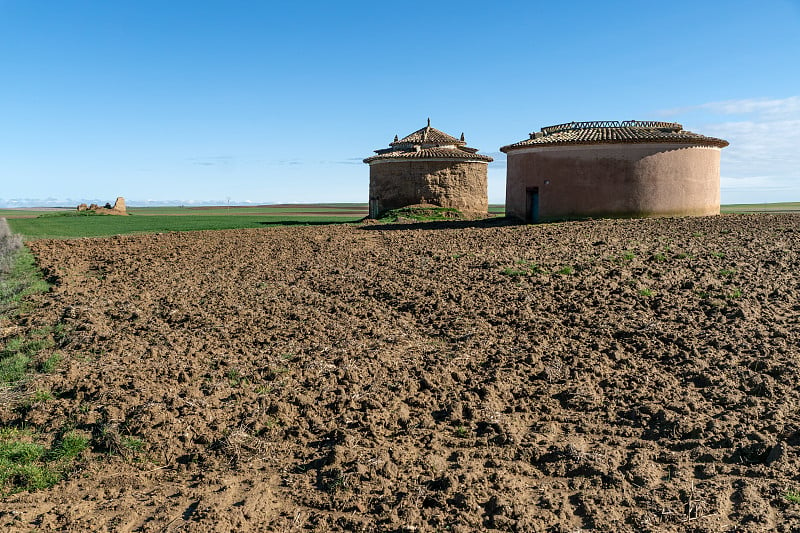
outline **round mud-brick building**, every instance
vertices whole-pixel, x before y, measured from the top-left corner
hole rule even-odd
[[[462,132],[460,140],[432,127],[429,118],[427,126],[401,139],[396,136],[389,148],[376,150],[376,155],[363,159],[370,167],[369,218],[378,218],[387,211],[412,205],[425,204],[457,209],[463,213],[473,215],[487,214],[488,210],[487,167],[492,158],[477,153],[477,149],[467,147]]]
[[[500,148],[507,156],[506,215],[528,222],[594,217],[702,216],[720,214],[720,154],[727,141],[683,130],[682,124],[650,121],[575,122],[543,128],[525,140]]]

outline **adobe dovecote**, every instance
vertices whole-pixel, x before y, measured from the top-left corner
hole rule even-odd
[[[473,215],[487,214],[488,210],[487,167],[492,158],[478,153],[478,149],[467,147],[463,132],[459,140],[431,126],[429,118],[427,125],[401,139],[396,135],[388,148],[375,150],[376,155],[363,159],[370,167],[369,218],[378,218],[387,211],[411,205],[426,204],[457,209],[466,214]]]

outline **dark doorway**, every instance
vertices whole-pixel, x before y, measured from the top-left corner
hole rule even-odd
[[[527,189],[526,222],[533,223],[539,223],[539,188],[537,187]]]

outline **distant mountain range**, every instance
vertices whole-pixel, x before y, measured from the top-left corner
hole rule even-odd
[[[79,199],[33,198],[18,198],[6,199],[0,198],[0,208],[60,207],[73,208],[80,204],[93,204],[103,205],[107,202],[113,204],[116,198],[83,198]],[[217,200],[130,200],[126,198],[126,206],[131,207],[187,206],[220,206],[229,205],[233,206],[260,205],[272,205],[282,202],[258,201],[225,199]]]

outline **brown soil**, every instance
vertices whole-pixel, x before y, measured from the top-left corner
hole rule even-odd
[[[130,531],[798,531],[800,506],[784,496],[800,488],[800,352],[800,215],[748,215],[707,218],[580,222],[531,226],[502,226],[471,223],[273,228],[31,243],[41,264],[59,283],[22,325],[27,328],[64,322],[71,328],[61,373],[42,376],[34,386],[58,392],[57,399],[25,409],[0,409],[1,423],[21,423],[54,434],[66,426],[93,433],[93,448],[71,478],[50,490],[7,497],[0,512],[0,527],[7,530]],[[126,435],[142,439],[145,449],[131,452],[119,444]]]

